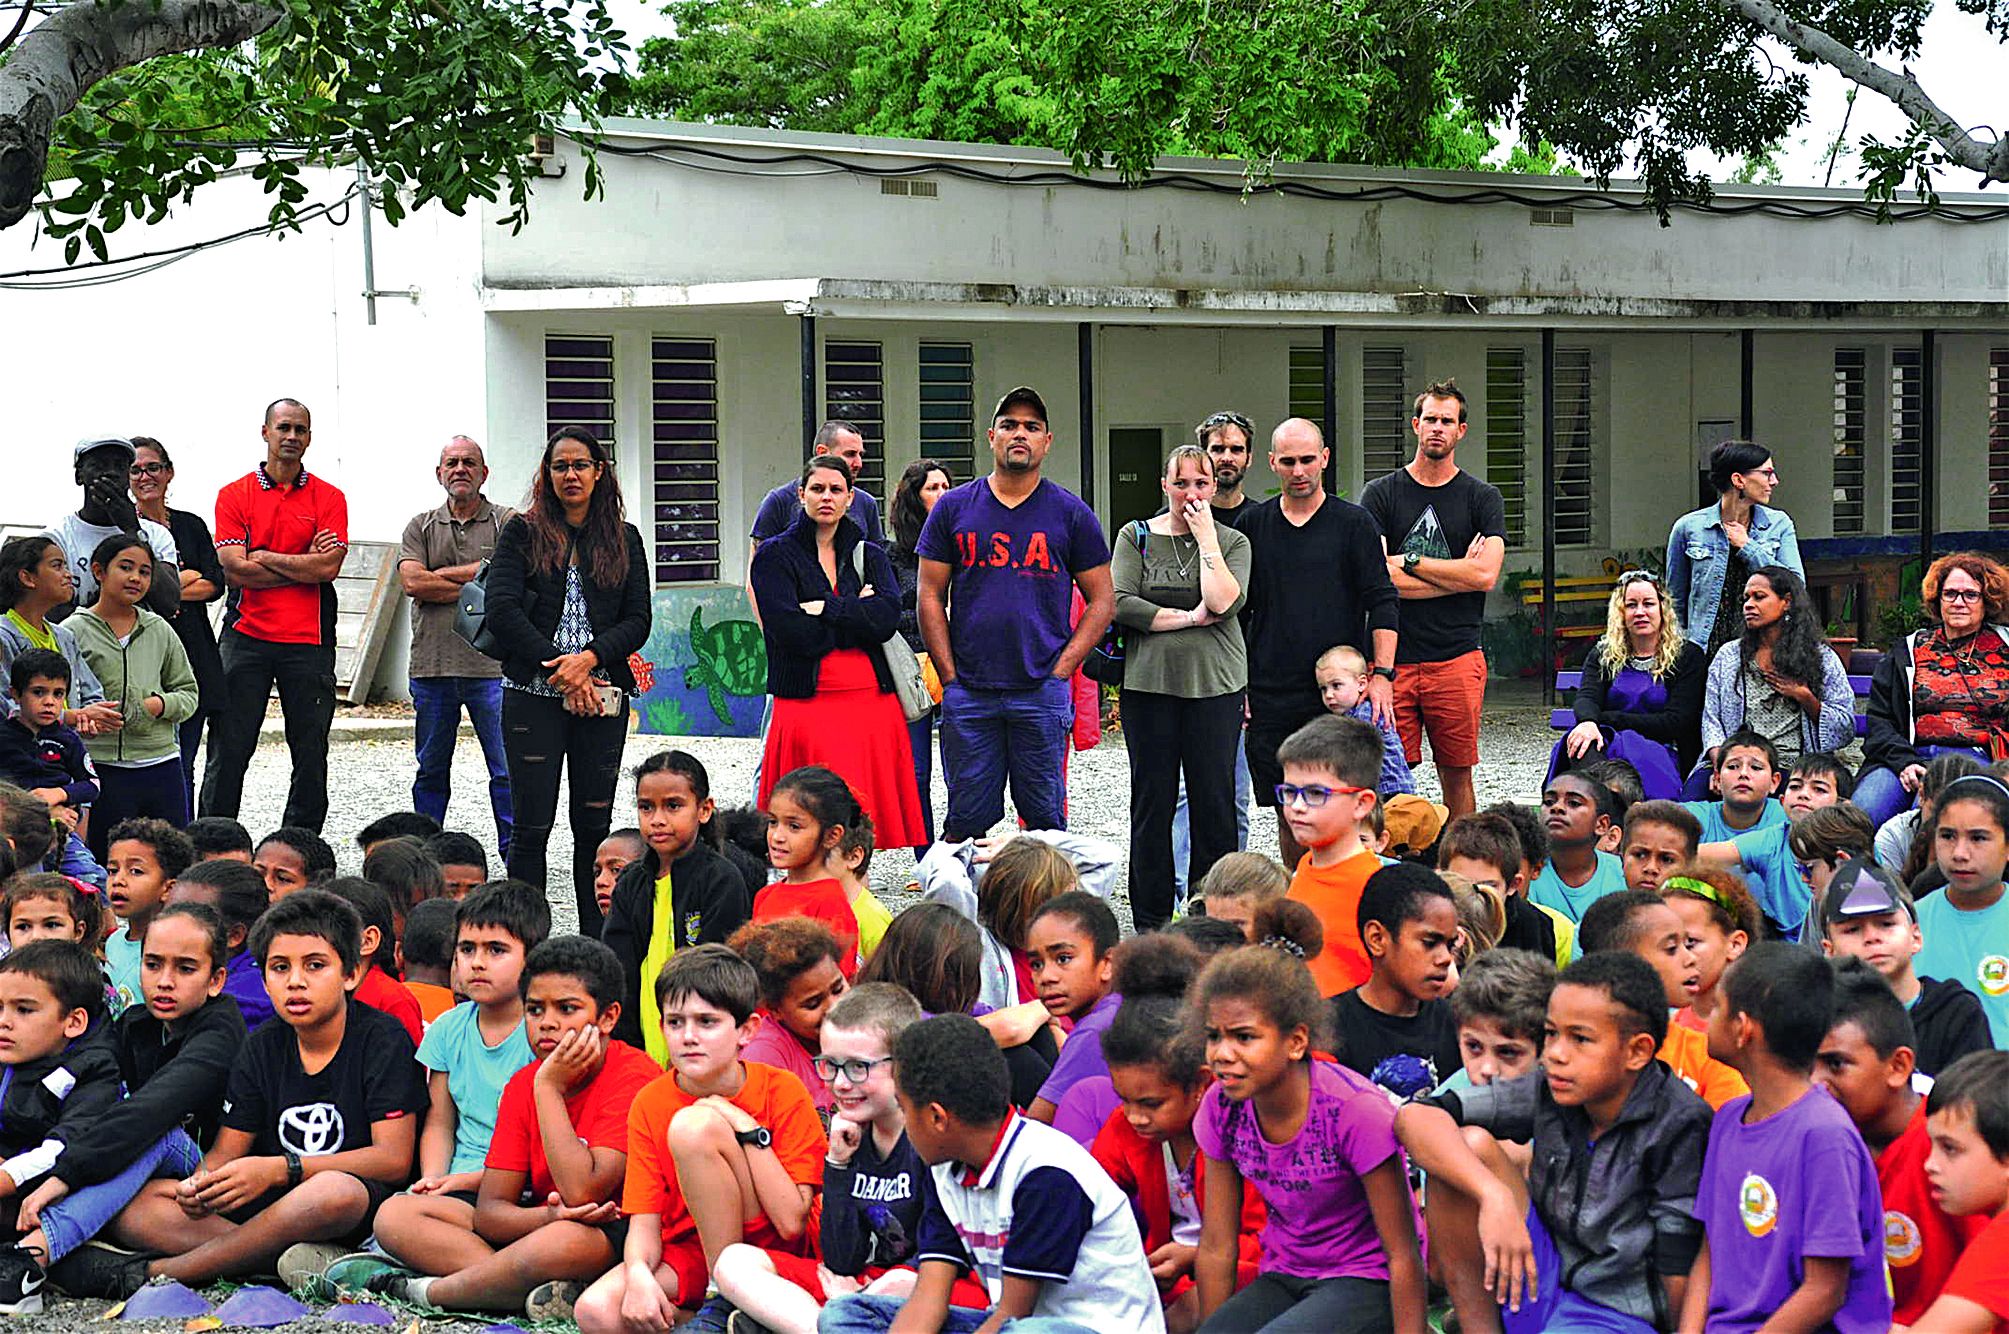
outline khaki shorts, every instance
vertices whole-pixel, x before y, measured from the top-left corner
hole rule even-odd
[[[1476,650],[1444,662],[1399,664],[1393,690],[1396,724],[1409,766],[1421,763],[1423,738],[1427,731],[1435,764],[1466,769],[1478,764],[1480,726],[1487,672],[1483,650]]]

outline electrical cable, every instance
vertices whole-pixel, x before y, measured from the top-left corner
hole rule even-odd
[[[937,159],[893,167],[877,167],[801,150],[759,156],[691,145],[642,147],[615,143],[603,134],[590,136],[576,131],[572,135],[616,156],[652,158],[690,169],[748,176],[788,177],[846,172],[868,178],[894,178],[936,174],[991,185],[1047,187],[1061,185],[1116,191],[1168,189],[1227,195],[1266,194],[1333,202],[1369,203],[1404,200],[1453,205],[1509,204],[1534,208],[1568,208],[1594,212],[1651,213],[1657,206],[1646,199],[1629,199],[1590,189],[1532,193],[1496,186],[1449,194],[1405,183],[1336,189],[1299,181],[1225,183],[1183,173],[1170,173],[1126,181],[1048,169],[1005,173]],[[1936,203],[1882,210],[1866,201],[1815,205],[1768,199],[1727,201],[1669,200],[1669,209],[1718,216],[1768,215],[1801,221],[1856,217],[1902,222],[1930,219],[1967,224],[2009,221],[2009,206],[1955,210]],[[824,169],[819,171],[776,171],[763,168],[803,165]],[[678,155],[702,158],[731,165],[711,166]]]
[[[0,273],[0,289],[25,290],[57,290],[100,285],[146,275],[207,250],[249,238],[297,228],[301,224],[331,217],[335,226],[347,225],[350,215],[348,206],[357,196],[358,190],[352,184],[342,195],[333,200],[304,209],[288,220],[252,226],[224,236],[165,249],[47,269],[33,269]],[[119,269],[116,273],[93,273],[91,270]],[[14,281],[40,278],[45,281]],[[332,217],[339,208],[341,217]]]

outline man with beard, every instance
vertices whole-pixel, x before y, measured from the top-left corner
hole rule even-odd
[[[114,437],[80,439],[74,447],[74,478],[85,494],[80,509],[64,516],[47,530],[47,535],[62,547],[74,580],[75,602],[52,619],[62,619],[72,610],[92,604],[98,586],[91,569],[91,555],[102,541],[118,533],[136,534],[146,541],[154,557],[154,573],[145,606],[171,620],[180,607],[179,553],[171,533],[164,526],[140,516],[128,488],[136,450],[129,439]]]
[[[941,746],[949,803],[941,838],[953,842],[984,835],[1003,817],[1007,775],[1018,816],[1029,830],[1066,828],[1064,757],[1073,715],[1070,679],[1113,619],[1115,603],[1108,546],[1094,512],[1081,499],[1040,475],[1053,440],[1043,399],[1031,388],[1017,387],[999,399],[988,436],[994,459],[993,472],[942,494],[920,536],[917,620],[943,685]],[[1087,606],[1070,630],[1072,592],[1078,588]]]
[[[403,589],[412,600],[412,639],[409,674],[414,709],[417,771],[413,786],[413,809],[444,824],[449,804],[452,761],[463,707],[481,744],[489,774],[489,794],[501,853],[506,860],[512,827],[512,802],[502,734],[500,663],[479,653],[453,631],[460,592],[494,551],[498,534],[515,511],[491,502],[482,492],[489,473],[480,444],[459,434],[443,448],[435,474],[447,497],[443,504],[412,517],[404,531],[397,567]]]
[[[1249,418],[1236,411],[1222,411],[1210,415],[1195,428],[1196,443],[1207,451],[1214,463],[1216,491],[1211,503],[1215,523],[1235,527],[1253,508],[1243,491],[1252,454],[1253,426]]]
[[[1398,597],[1388,573],[1378,529],[1370,515],[1359,506],[1326,493],[1322,480],[1330,455],[1317,424],[1292,417],[1273,432],[1269,462],[1284,487],[1279,497],[1251,506],[1238,527],[1251,541],[1252,561],[1245,629],[1249,661],[1249,715],[1245,744],[1255,797],[1263,805],[1274,806],[1282,772],[1275,757],[1279,746],[1292,732],[1324,713],[1314,669],[1320,654],[1341,643],[1356,647],[1374,666],[1366,691],[1378,717],[1392,716],[1392,684],[1397,656]],[[1279,849],[1286,868],[1295,868],[1302,851],[1280,817]]]
[[[1411,769],[1420,763],[1423,735],[1427,729],[1445,806],[1454,820],[1476,806],[1473,786],[1487,668],[1479,640],[1487,593],[1497,584],[1504,558],[1506,526],[1501,492],[1458,467],[1454,454],[1467,429],[1466,397],[1452,379],[1430,385],[1417,396],[1412,426],[1419,444],[1409,465],[1369,483],[1361,499],[1383,536],[1387,569],[1401,598],[1403,633],[1395,686],[1395,719]]]

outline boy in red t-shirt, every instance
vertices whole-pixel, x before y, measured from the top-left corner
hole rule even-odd
[[[758,976],[751,965],[723,945],[705,944],[676,951],[656,982],[657,998],[672,1069],[635,1098],[629,1121],[630,1160],[621,1207],[629,1227],[621,1264],[595,1282],[575,1306],[582,1334],[620,1334],[641,1324],[660,1322],[665,1327],[703,1304],[711,1269],[726,1246],[741,1242],[787,1254],[813,1255],[812,1211],[823,1177],[827,1140],[809,1094],[797,1076],[773,1067],[742,1062],[739,1054],[757,1028]]]
[[[1937,1201],[1924,1170],[1931,1147],[1924,1097],[1914,1089],[1915,1039],[1908,1014],[1883,977],[1859,959],[1836,961],[1834,1021],[1820,1048],[1813,1075],[1848,1113],[1874,1156],[1884,1201],[1884,1240],[1897,1324],[1910,1324],[1926,1312],[1940,1292],[1956,1261],[1987,1219],[1952,1217]]]
[[[523,1310],[532,1319],[564,1317],[584,1285],[617,1263],[626,1234],[617,1202],[628,1159],[628,1117],[637,1095],[661,1074],[644,1052],[611,1038],[625,986],[619,959],[599,941],[565,935],[533,947],[522,966],[524,1022],[538,1061],[512,1076],[503,1090],[479,1191],[400,1195],[377,1216],[377,1239],[396,1263],[363,1252],[334,1261],[325,1276],[334,1287],[382,1293],[419,1306],[483,1310]]]
[[[1949,1214],[1990,1219],[1954,1265],[1938,1299],[1910,1329],[1916,1334],[2009,1334],[2009,1052],[1995,1050],[1963,1056],[1939,1076],[1925,1106],[1932,1149],[1924,1168],[1936,1199]]]

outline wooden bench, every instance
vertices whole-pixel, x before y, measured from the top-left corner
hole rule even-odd
[[[1854,735],[1860,739],[1866,732],[1866,703],[1870,691],[1874,666],[1871,673],[1850,673],[1849,679],[1855,702]],[[1551,730],[1568,733],[1578,721],[1572,708],[1559,707],[1552,710],[1550,721]],[[1573,692],[1581,686],[1583,673],[1579,670],[1557,671],[1555,678],[1555,688],[1559,693],[1565,691]]]
[[[1557,616],[1573,608],[1568,604],[1580,604],[1574,609],[1594,612],[1591,622],[1554,625],[1553,632],[1557,640],[1580,640],[1593,639],[1603,634],[1606,628],[1603,611],[1616,584],[1615,575],[1559,577],[1555,580]],[[1520,598],[1524,606],[1536,610],[1538,624],[1536,634],[1539,639],[1549,627],[1549,618],[1546,613],[1546,590],[1540,580],[1523,585]]]

